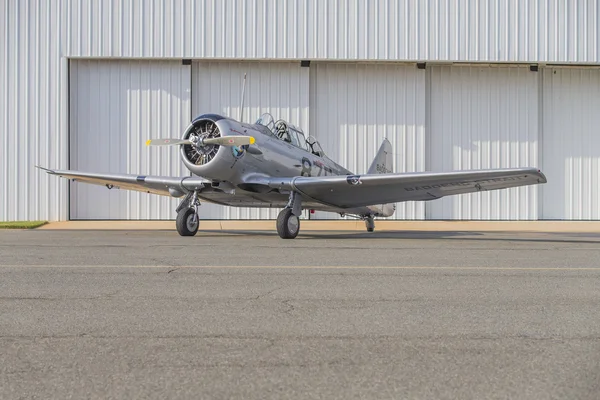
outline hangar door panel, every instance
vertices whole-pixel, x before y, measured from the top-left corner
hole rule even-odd
[[[417,69],[415,65],[389,64],[322,63],[311,63],[311,117],[310,134],[316,137],[330,158],[356,173],[366,173],[384,138],[390,141],[394,150],[394,163],[392,167],[394,172],[408,172],[423,171],[425,167],[425,70]],[[424,202],[405,202],[396,204],[396,211],[391,219],[424,219]],[[331,219],[340,218],[337,214],[317,212],[310,218]]]
[[[193,63],[192,82],[192,117],[207,113],[216,113],[239,120],[243,78],[247,73],[243,118],[243,122],[254,123],[262,113],[268,112],[272,114],[274,119],[283,119],[307,132],[309,119],[309,68],[301,67],[300,62],[261,62],[202,61]],[[200,219],[275,219],[280,210],[264,208],[239,208],[203,203],[200,212]]]
[[[600,69],[592,68],[546,68],[544,72],[543,103],[543,124],[544,128],[541,159],[548,181],[541,189],[542,197],[542,215],[543,219],[580,220],[596,220],[600,219],[600,102]]]
[[[428,170],[439,171],[519,167],[538,167],[538,87],[539,73],[531,72],[528,67],[501,66],[497,67],[435,66],[430,68],[429,129],[428,135],[429,157]],[[537,220],[537,186],[533,186],[453,196],[427,202],[427,219],[472,220]]]
[[[180,137],[190,120],[190,87],[191,69],[177,61],[77,61],[70,62],[70,169],[82,171],[182,176],[188,174],[179,159],[179,154],[176,149],[147,147],[145,143],[149,138]],[[70,182],[70,219],[174,219],[178,200],[164,196],[120,190],[109,190],[105,187]]]

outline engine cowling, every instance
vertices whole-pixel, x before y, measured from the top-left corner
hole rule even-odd
[[[190,126],[186,130],[183,136],[183,139],[188,140],[193,140],[197,142],[200,138],[204,139],[221,137],[221,133],[215,121],[209,118],[195,119]],[[193,144],[185,144],[183,148],[182,156],[191,164],[198,166],[203,166],[208,164],[214,159],[218,152],[220,146],[216,145],[201,146],[197,146]]]
[[[193,173],[199,176],[209,179],[224,181],[230,179],[234,171],[232,170],[230,165],[232,161],[231,151],[224,146],[214,145],[185,144],[180,147],[180,155],[185,166]],[[222,137],[224,132],[230,131],[227,123],[228,119],[222,116],[214,114],[205,114],[195,118],[182,135],[182,139],[190,139],[196,143],[201,143],[201,139],[207,139]]]

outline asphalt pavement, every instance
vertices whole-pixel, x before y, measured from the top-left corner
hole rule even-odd
[[[0,398],[214,398],[243,399],[264,398],[485,399],[491,398],[532,399],[600,399],[600,233],[475,232],[303,232],[296,240],[282,240],[273,232],[224,231],[202,232],[192,238],[181,238],[172,230],[143,231],[37,230],[0,232]]]

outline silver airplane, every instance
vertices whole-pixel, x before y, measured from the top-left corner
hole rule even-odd
[[[181,236],[195,236],[199,227],[198,209],[201,201],[231,206],[281,208],[276,223],[277,232],[282,239],[294,239],[300,231],[300,216],[303,209],[326,211],[360,218],[365,221],[367,231],[374,231],[374,217],[388,217],[395,213],[395,202],[435,200],[444,196],[544,183],[548,180],[538,168],[519,168],[443,172],[392,173],[392,146],[387,139],[383,141],[367,173],[361,175],[353,173],[327,157],[317,140],[313,136],[306,137],[302,130],[281,119],[276,121],[266,112],[253,125],[215,114],[205,114],[194,119],[184,132],[181,139],[166,139],[148,140],[147,145],[178,146],[182,162],[191,172],[193,176],[153,176],[126,174],[109,174],[40,168],[51,174],[81,182],[174,197],[183,198],[176,210],[176,229]]]

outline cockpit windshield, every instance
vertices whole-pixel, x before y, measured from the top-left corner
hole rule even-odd
[[[309,136],[307,140],[302,129],[296,127],[281,119],[276,121],[275,121],[271,114],[267,113],[263,113],[256,122],[256,124],[264,126],[270,130],[272,134],[280,139],[323,158],[325,155],[320,145],[313,136]]]
[[[270,129],[271,130],[273,130],[274,124],[274,120],[271,114],[267,113],[263,113],[256,122],[256,124],[264,126]]]

